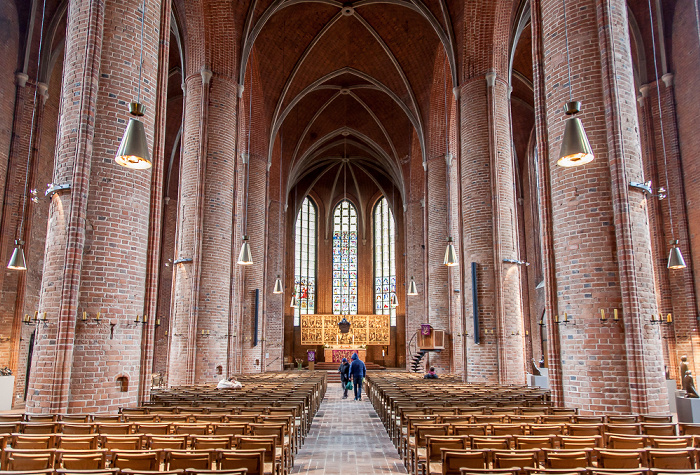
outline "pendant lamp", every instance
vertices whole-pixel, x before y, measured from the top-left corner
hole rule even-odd
[[[145,108],[140,102],[131,102],[129,110],[133,117],[130,118],[115,159],[117,163],[128,168],[137,169],[149,169],[152,165],[149,153],[147,139],[144,125],[138,118],[144,115]]]
[[[568,117],[565,122],[565,126],[560,153],[556,164],[562,167],[577,167],[591,162],[594,158],[593,152],[580,119],[573,116],[580,111],[581,103],[572,99],[572,84],[571,67],[569,51],[568,30],[566,11],[566,0],[562,0],[563,5],[566,55],[568,75],[569,99],[564,108],[565,113]]]
[[[251,251],[250,246],[248,242],[248,237],[246,234],[243,238],[243,242],[237,263],[240,265],[251,265],[253,264]]]
[[[23,248],[24,241],[20,240],[15,240],[15,247],[10,260],[7,267],[8,269],[17,270],[26,270],[26,263]]]
[[[394,293],[392,293],[390,300],[390,304],[391,308],[395,308],[399,306],[397,295]]]
[[[273,294],[282,294],[283,292],[283,288],[281,279],[279,275],[278,275],[276,279],[273,291]]]
[[[20,219],[19,231],[15,242],[15,246],[9,262],[7,268],[13,270],[27,270],[26,263],[23,247],[24,245],[25,221],[25,215],[27,215],[27,198],[29,187],[30,169],[32,160],[32,153],[35,147],[35,138],[34,134],[35,128],[37,107],[33,107],[27,159],[25,173],[24,193],[22,199],[22,209]],[[40,39],[38,49],[36,75],[34,94],[34,105],[38,104],[39,82],[42,58],[44,25],[46,16],[46,0],[43,0],[42,13],[40,31]]]
[[[130,103],[129,111],[132,116],[129,120],[128,124],[115,157],[115,161],[122,166],[133,169],[147,169],[151,167],[152,163],[150,157],[144,124],[138,119],[144,115],[145,107],[140,102],[141,96],[143,58],[143,44],[145,17],[145,0],[142,5],[141,18],[141,28],[139,72],[138,87],[138,97],[136,101]]]
[[[582,124],[581,120],[575,116],[580,110],[581,103],[577,101],[568,101],[564,109],[568,117],[565,121],[565,128],[559,157],[557,164],[563,167],[574,167],[590,163],[594,158],[593,152]]]
[[[453,243],[452,237],[449,237],[445,254],[444,261],[444,265],[450,267],[457,266],[458,264],[456,253]]]
[[[411,296],[415,296],[418,295],[416,284],[413,276],[412,275],[410,281],[409,285],[409,289],[407,295]]]
[[[290,306],[291,308],[295,308],[298,306],[297,301],[296,294],[293,294],[291,298]]]
[[[686,264],[680,250],[678,246],[679,240],[676,239],[671,243],[672,245],[669,255],[667,266],[668,269],[681,269],[686,267]]]

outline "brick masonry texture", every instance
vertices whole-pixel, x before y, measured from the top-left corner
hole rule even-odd
[[[169,385],[210,383],[233,373],[280,370],[315,347],[303,346],[289,304],[294,283],[294,225],[300,204],[307,194],[317,206],[317,313],[332,313],[332,212],[345,196],[358,208],[358,313],[374,312],[372,207],[383,196],[391,200],[396,222],[397,320],[389,347],[369,346],[366,360],[390,367],[406,367],[417,349],[411,340],[424,322],[447,332],[446,349],[422,361],[473,382],[523,383],[531,360],[545,353],[555,402],[583,412],[667,412],[663,366],[678,380],[678,358],[685,353],[695,374],[698,337],[698,179],[695,85],[700,75],[693,0],[669,0],[650,18],[645,0],[573,0],[566,3],[572,89],[597,159],[582,168],[557,167],[569,82],[561,0],[494,0],[419,2],[420,7],[356,1],[344,14],[338,6],[315,2],[146,1],[142,101],[146,107],[144,121],[155,167],[137,172],[117,166],[112,159],[127,122],[127,106],[137,93],[141,0],[48,0],[43,49],[39,57],[40,11],[31,2],[0,0],[0,247],[2,258],[8,261],[22,222],[29,270],[0,272],[0,367],[8,365],[16,376],[14,406],[32,412],[105,412],[149,398],[151,373],[162,373]],[[678,239],[689,267],[670,272],[665,265],[672,237]],[[480,344],[474,342],[471,262],[476,262]],[[669,190],[663,202],[627,185],[648,180]],[[254,265],[244,268],[236,263],[244,233],[250,236]],[[442,263],[447,237],[453,236],[460,266],[448,270]],[[622,324],[600,323],[600,309],[620,312]],[[22,316],[46,311],[47,324],[22,325]],[[651,314],[674,316],[674,325],[651,325]],[[42,194],[48,182],[72,186],[48,197]],[[23,209],[25,180],[39,197]],[[346,157],[352,164],[345,188],[338,164]],[[659,72],[653,67],[651,21],[654,26]],[[284,294],[271,294],[277,274],[283,276]],[[260,293],[257,340],[254,345],[256,288]],[[100,311],[102,323],[80,321],[83,310],[92,318]],[[420,295],[405,295],[412,276]],[[146,312],[150,319],[146,325],[133,320]],[[555,325],[566,311],[572,323]],[[328,413],[344,410],[331,399]],[[530,267],[507,263],[504,259],[527,261]]]

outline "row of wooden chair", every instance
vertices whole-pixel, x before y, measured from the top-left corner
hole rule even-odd
[[[600,469],[592,467],[585,469],[572,469],[568,470],[535,468],[513,469],[514,470],[502,469],[497,470],[491,469],[471,469],[465,468],[461,471],[461,475],[481,475],[485,474],[494,475],[700,475],[700,470],[694,470],[650,469]]]
[[[537,449],[505,450],[489,449],[473,450],[466,448],[464,439],[455,438],[432,437],[424,450],[412,453],[411,473],[429,475],[458,475],[462,469],[523,469],[527,467],[564,470],[597,468],[595,469],[637,469],[641,468],[698,470],[698,450],[690,448],[686,449],[664,450],[644,449],[636,450],[592,449],[579,450],[565,449]]]
[[[215,469],[211,470],[193,469],[182,469],[166,471],[155,471],[141,470],[119,469],[79,470],[61,469],[34,470],[21,472],[25,475],[246,475],[249,473],[247,469],[243,468],[241,469]],[[8,471],[0,470],[0,475],[18,475],[17,471]]]
[[[288,473],[289,468],[285,463],[274,438],[250,437],[238,441],[238,449],[182,450],[103,450],[75,451],[55,449],[39,450],[7,449],[3,450],[2,470],[25,473],[34,470],[43,470],[62,469],[74,471],[85,470],[123,469],[158,471],[194,469],[203,470],[246,469],[248,474],[271,475],[282,475]],[[278,457],[272,456],[277,451]]]

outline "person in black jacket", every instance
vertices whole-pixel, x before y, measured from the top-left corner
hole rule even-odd
[[[340,366],[338,370],[340,374],[341,384],[343,388],[343,399],[347,399],[348,395],[348,391],[347,384],[350,380],[349,369],[350,371],[350,365],[345,357],[343,358]]]
[[[351,356],[352,362],[350,368],[350,376],[352,377],[353,381],[355,400],[361,400],[362,388],[363,381],[366,375],[366,368],[364,363],[359,358],[357,353],[355,353]]]

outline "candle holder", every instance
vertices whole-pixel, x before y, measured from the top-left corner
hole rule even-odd
[[[558,325],[567,325],[572,320],[570,320],[567,312],[564,312],[563,316],[564,317],[560,319],[558,314],[557,313],[554,317],[554,323]]]
[[[671,313],[668,313],[665,318],[662,314],[658,314],[658,316],[654,314],[651,315],[651,319],[650,323],[654,325],[669,325],[673,324],[673,317]]]
[[[604,324],[611,323],[621,323],[621,311],[616,308],[613,309],[612,318],[606,315],[605,309],[601,308],[600,311],[600,322]]]

